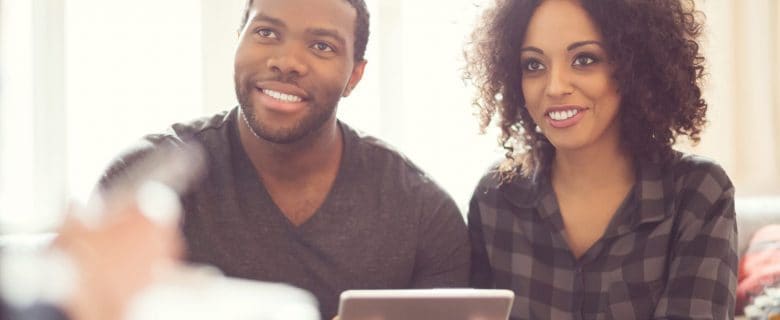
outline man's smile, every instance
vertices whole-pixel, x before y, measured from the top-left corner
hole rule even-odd
[[[261,89],[261,92],[278,100],[285,102],[300,102],[303,100],[301,97],[276,91],[269,89]]]
[[[283,82],[273,81],[262,81],[256,83],[255,87],[260,94],[259,101],[262,107],[272,111],[286,113],[294,113],[299,112],[306,108],[311,96],[303,89],[296,85]]]

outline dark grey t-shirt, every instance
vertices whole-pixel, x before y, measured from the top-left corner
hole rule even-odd
[[[205,177],[183,200],[185,211],[183,227],[190,261],[215,265],[228,276],[287,283],[309,290],[318,298],[323,319],[329,320],[337,313],[339,293],[347,289],[380,288],[464,287],[468,285],[469,263],[469,241],[463,218],[455,204],[447,194],[410,161],[375,138],[362,135],[340,122],[344,143],[344,151],[338,174],[331,190],[323,204],[309,220],[297,227],[290,223],[270,197],[239,141],[236,109],[186,124],[175,124],[167,133],[147,136],[140,144],[118,158],[109,169],[101,182],[104,187],[135,161],[162,143],[179,143],[193,139],[206,147],[208,167]]]

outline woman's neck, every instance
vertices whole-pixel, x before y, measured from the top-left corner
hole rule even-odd
[[[607,187],[624,187],[632,185],[635,181],[634,161],[629,151],[617,143],[612,143],[593,146],[576,150],[556,150],[552,163],[552,182],[561,190],[586,190],[601,189]]]

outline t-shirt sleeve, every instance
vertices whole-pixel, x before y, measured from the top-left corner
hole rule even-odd
[[[470,264],[470,247],[464,219],[454,201],[444,192],[437,188],[423,193],[434,194],[429,197],[423,197],[422,206],[421,223],[419,231],[419,238],[412,283],[412,287],[417,288],[467,287]]]

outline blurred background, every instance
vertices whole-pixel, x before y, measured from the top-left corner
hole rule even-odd
[[[232,75],[232,62],[244,0],[0,0],[0,234],[18,234],[51,230],[60,221],[62,209],[69,198],[85,199],[110,160],[126,147],[145,134],[162,131],[171,124],[215,113],[236,106]],[[368,64],[364,78],[351,97],[342,100],[338,112],[343,121],[389,142],[434,177],[456,200],[464,212],[474,186],[487,167],[503,155],[496,142],[497,130],[480,135],[471,102],[474,91],[462,81],[463,49],[475,21],[487,0],[367,0],[371,17],[371,33],[367,54]],[[698,0],[698,4],[707,16],[704,46],[709,75],[705,90],[710,123],[696,148],[683,144],[678,148],[707,156],[722,164],[736,185],[739,198],[780,196],[780,62],[780,0]]]

